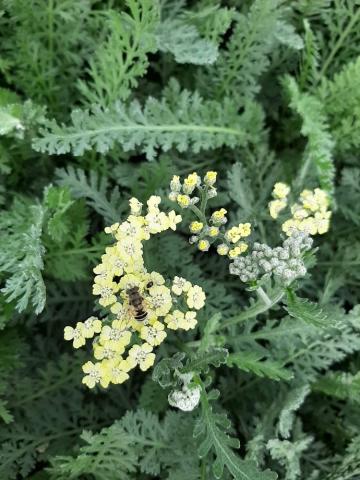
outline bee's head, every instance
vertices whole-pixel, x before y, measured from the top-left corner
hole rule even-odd
[[[137,286],[132,286],[134,287],[129,287],[126,291],[127,294],[130,295],[135,293],[139,291],[139,287]]]

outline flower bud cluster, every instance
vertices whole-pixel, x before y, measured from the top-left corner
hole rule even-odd
[[[206,209],[208,200],[216,196],[217,192],[214,186],[216,182],[217,173],[213,171],[208,171],[203,179],[195,172],[189,175],[181,182],[179,176],[174,176],[170,183],[170,192],[169,197],[171,201],[176,201],[181,208],[188,208],[196,215],[197,219],[191,222],[189,226],[191,236],[189,241],[192,245],[196,243],[199,250],[205,252],[209,250],[212,244],[216,244],[216,250],[219,255],[235,258],[245,252],[248,248],[248,244],[242,240],[251,234],[251,223],[241,223],[237,226],[234,226],[226,231],[224,226],[227,222],[227,211],[224,207],[211,213],[209,220],[206,216]],[[200,209],[195,205],[201,200],[201,205]]]
[[[172,390],[168,396],[168,400],[170,405],[181,410],[186,412],[194,410],[199,403],[200,399],[201,388],[199,385],[195,385],[191,384],[193,373],[188,373],[178,375],[179,379],[182,384],[182,388],[180,389]]]
[[[289,238],[284,241],[282,246],[272,248],[265,244],[254,243],[252,253],[246,257],[236,258],[229,268],[231,274],[238,275],[243,283],[256,281],[265,276],[273,276],[283,284],[288,285],[296,279],[306,276],[306,269],[303,259],[303,253],[311,248],[313,240],[307,233],[294,230]]]

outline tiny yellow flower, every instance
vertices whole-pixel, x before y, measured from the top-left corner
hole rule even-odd
[[[147,343],[141,345],[135,345],[130,349],[129,354],[130,359],[136,364],[134,365],[139,365],[140,369],[144,371],[148,370],[154,363],[155,359],[155,355],[152,351],[153,347]]]
[[[81,381],[90,388],[94,388],[96,384],[101,383],[99,384],[105,388],[110,384],[110,379],[105,367],[103,363],[99,362],[94,364],[90,361],[89,361],[84,364],[82,368],[83,372],[87,374]]]
[[[270,201],[268,205],[269,209],[270,216],[275,219],[278,218],[280,212],[285,209],[287,205],[287,201],[285,200],[278,199]]]
[[[136,216],[141,215],[142,208],[143,204],[137,199],[134,197],[132,197],[129,201],[130,208],[131,214]]]
[[[181,188],[180,176],[174,175],[170,183],[170,188],[172,192],[176,193],[180,192]]]
[[[314,216],[314,221],[317,227],[317,232],[318,234],[322,234],[326,233],[329,229],[330,225],[330,222],[331,212],[326,212],[322,213],[320,212],[316,212]]]
[[[182,327],[185,331],[186,330],[194,329],[197,324],[196,313],[197,312],[192,311],[188,311],[187,313],[186,311],[185,317],[183,320],[181,324],[181,329]]]
[[[248,237],[251,233],[251,224],[249,223],[240,223],[238,226],[238,230],[242,238]]]
[[[167,325],[167,329],[168,328],[172,330],[176,330],[182,328],[184,323],[185,317],[184,313],[178,310],[174,310],[171,314],[169,314],[165,317],[164,321]]]
[[[228,254],[229,248],[226,244],[219,244],[217,247],[217,253],[222,256]]]
[[[141,330],[140,335],[141,338],[151,345],[156,346],[160,345],[163,342],[167,335],[164,330],[164,326],[160,321],[156,321],[151,325],[144,325]]]
[[[298,230],[306,232],[311,235],[316,235],[317,233],[317,225],[315,221],[314,217],[309,217],[301,221],[299,221],[298,226]]]
[[[143,250],[142,244],[140,240],[129,237],[124,237],[126,238],[119,239],[116,245],[116,248],[120,258],[126,261],[130,261],[138,257],[142,257],[142,248]]]
[[[217,173],[218,172],[212,171],[208,171],[205,176],[204,179],[204,183],[208,186],[212,186],[216,183]]]
[[[161,197],[159,196],[152,195],[147,201],[148,211],[150,212],[155,210],[159,210],[159,205],[161,202]]]
[[[93,338],[94,334],[96,333],[100,333],[102,327],[102,323],[97,317],[91,316],[82,324],[83,326],[83,334],[85,338]]]
[[[189,195],[190,194],[194,191],[195,187],[199,185],[200,181],[200,179],[198,175],[194,172],[195,173],[189,174],[187,178],[185,178],[183,186],[183,191],[184,193]]]
[[[177,199],[177,197],[179,193],[180,192],[172,191],[168,194],[168,198],[172,201],[175,202]]]
[[[104,231],[106,232],[104,233],[111,234],[115,234],[117,232],[119,225],[119,223],[116,223],[114,224],[109,227],[105,227]]]
[[[162,285],[165,283],[165,279],[164,278],[160,273],[154,271],[150,273],[149,277],[149,281],[153,282],[154,285]]]
[[[144,225],[145,221],[144,217],[132,215],[128,217],[127,221],[124,221],[119,227],[116,237],[119,240],[123,238],[129,237],[135,241],[140,241],[144,240],[147,235],[144,229]]]
[[[240,240],[241,236],[240,232],[238,227],[234,226],[227,231],[225,233],[225,237],[229,242],[234,243],[238,242]]]
[[[244,242],[238,242],[240,243],[236,246],[240,249],[240,253],[242,253],[246,252],[248,248],[248,244]]]
[[[198,248],[199,250],[204,252],[209,250],[210,246],[209,240],[203,239],[198,242]]]
[[[110,305],[116,302],[116,297],[113,292],[117,290],[117,285],[113,282],[112,282],[108,285],[101,285],[97,284],[97,283],[93,285],[93,294],[96,295],[100,295],[99,304],[105,307]]]
[[[213,238],[218,236],[219,234],[219,227],[213,226],[212,226],[208,228],[207,234],[211,237]]]
[[[73,341],[73,347],[77,349],[78,348],[82,347],[86,342],[86,338],[84,334],[84,328],[82,323],[78,322],[76,325],[76,329],[70,326],[66,326],[64,329],[64,339],[68,341]]]
[[[206,297],[204,292],[200,286],[194,285],[195,286],[191,286],[187,293],[187,297],[186,300],[187,304],[191,309],[195,308],[197,310],[202,309],[205,304],[205,299]]]
[[[171,293],[170,289],[163,285],[155,285],[148,290],[150,297],[148,297],[148,301],[149,301],[153,310],[156,315],[164,316],[169,312],[172,306],[172,300]]]
[[[180,295],[184,292],[186,292],[190,289],[191,285],[191,283],[185,279],[181,277],[175,276],[173,282],[171,289],[176,295]]]
[[[96,360],[110,359],[117,357],[119,353],[109,347],[109,345],[102,345],[99,343],[94,343],[93,348],[94,356]]]
[[[125,360],[112,359],[111,360],[107,360],[104,366],[107,372],[108,378],[109,376],[109,381],[114,384],[121,384],[125,382],[129,377],[128,373],[122,369],[123,364]]]
[[[177,195],[177,201],[180,207],[183,208],[188,208],[190,204],[190,198],[188,195],[184,195],[181,194]]]
[[[276,182],[273,189],[273,197],[277,199],[283,199],[287,197],[290,191],[290,187],[286,184],[282,182]]]
[[[300,205],[296,203],[297,204],[292,205],[291,208],[291,212],[293,216],[294,219],[298,220],[302,220],[308,217],[309,215],[309,211],[304,208]]]
[[[182,219],[181,215],[178,215],[174,212],[176,211],[170,211],[168,214],[168,226],[171,230],[175,231],[176,229],[176,225],[182,221]]]
[[[282,224],[282,231],[288,235],[289,236],[291,236],[294,230],[299,230],[300,221],[299,220],[289,219]]]
[[[241,254],[241,251],[239,247],[237,246],[229,250],[228,255],[231,259],[235,258]]]
[[[300,194],[300,198],[303,204],[304,208],[313,212],[317,211],[319,207],[317,199],[312,191],[304,189]]]
[[[150,233],[153,234],[159,233],[169,228],[169,219],[167,215],[159,210],[151,210],[145,217],[147,224]]]
[[[223,208],[221,208],[221,209],[214,212],[213,213],[211,216],[211,221],[216,225],[221,225],[227,222],[226,216],[227,210]]]
[[[127,330],[122,330],[106,325],[102,327],[100,336],[99,341],[101,345],[106,346],[120,354],[124,352],[126,346],[130,343],[131,339],[131,332]]]
[[[191,233],[198,233],[203,229],[204,225],[202,222],[194,221],[192,223],[191,221],[189,228]]]

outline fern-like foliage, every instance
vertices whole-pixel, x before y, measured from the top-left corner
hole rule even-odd
[[[216,60],[218,56],[218,49],[216,43],[200,37],[196,27],[188,23],[182,18],[175,18],[173,19],[167,19],[160,24],[157,33],[157,41],[159,50],[163,52],[168,52],[173,53],[176,63],[188,63],[200,65],[213,64]]]
[[[100,176],[96,171],[90,171],[88,177],[82,169],[70,166],[68,169],[57,169],[56,173],[57,177],[57,182],[60,186],[64,186],[68,188],[74,198],[82,198],[86,199],[88,205],[103,217],[106,223],[110,224],[120,220],[121,214],[124,209],[124,204],[121,198],[118,187],[114,188],[108,193],[109,185],[108,179],[104,176]]]
[[[331,473],[327,475],[326,480],[358,480],[360,473],[360,436],[355,436],[347,447],[345,455],[340,463]]]
[[[4,247],[0,255],[0,271],[8,275],[4,287],[0,290],[5,296],[7,302],[15,301],[17,310],[20,312],[24,311],[30,304],[34,307],[35,313],[40,313],[44,308],[46,297],[45,285],[42,276],[42,271],[44,267],[43,258],[45,250],[41,240],[44,217],[44,208],[40,205],[34,205],[26,212],[33,221],[29,223],[27,218],[26,222],[28,226],[24,231],[11,217],[10,213],[9,220],[8,231],[2,234],[2,240]],[[18,226],[20,227],[20,232],[15,232]],[[15,231],[11,231],[13,227]]]
[[[75,110],[72,114],[72,126],[58,125],[55,120],[48,122],[47,127],[41,130],[41,137],[33,141],[35,150],[52,154],[61,154],[69,152],[79,155],[93,149],[103,154],[109,150],[119,143],[126,152],[136,148],[150,159],[155,157],[157,149],[168,150],[173,147],[182,152],[187,150],[198,152],[204,149],[214,149],[225,145],[233,148],[237,146],[245,145],[255,137],[262,125],[262,113],[256,105],[250,105],[242,115],[237,114],[237,108],[229,98],[221,102],[205,101],[196,93],[191,93],[186,90],[181,91],[177,82],[173,81],[165,92],[165,97],[161,101],[149,96],[143,109],[137,101],[131,102],[129,106],[119,102],[109,109],[94,107],[91,111],[83,110]],[[252,131],[247,130],[250,122]]]
[[[215,461],[212,468],[214,476],[218,479],[222,477],[225,467],[235,480],[276,480],[276,474],[268,470],[263,472],[259,471],[254,463],[246,460],[242,460],[239,456],[235,454],[234,449],[239,448],[239,441],[228,434],[230,423],[225,414],[215,413],[210,402],[217,399],[219,395],[219,391],[213,390],[208,394],[202,385],[201,402],[202,414],[195,427],[194,436],[199,439],[200,443],[198,451],[200,458],[206,457],[211,450],[215,455]]]
[[[267,449],[269,450],[271,457],[285,467],[286,472],[285,476],[285,480],[295,480],[300,477],[301,474],[300,459],[304,451],[308,449],[313,440],[312,436],[309,436],[293,442],[286,440],[272,439],[267,442]]]
[[[281,366],[278,362],[266,359],[262,354],[258,352],[246,351],[242,352],[230,354],[227,360],[227,365],[231,366],[235,366],[241,370],[253,373],[260,377],[264,377],[279,381],[280,380],[291,380],[293,376],[292,372]]]
[[[180,414],[169,413],[161,423],[157,415],[143,410],[128,412],[122,419],[115,422],[109,427],[103,428],[99,433],[93,434],[85,430],[81,436],[85,443],[76,457],[66,456],[59,456],[52,459],[51,477],[58,480],[68,478],[78,478],[85,474],[90,474],[101,480],[130,479],[137,471],[154,476],[159,475],[161,468],[168,469],[175,476],[170,478],[182,478],[177,475],[188,471],[190,480],[198,478],[193,469],[198,468],[189,447],[194,443],[188,435],[189,422],[193,423],[191,419],[186,419]],[[188,453],[189,465],[180,467],[181,460],[176,448],[183,450],[185,441],[189,442],[187,449]]]
[[[333,154],[334,143],[330,134],[322,103],[314,96],[307,93],[300,92],[297,84],[293,78],[287,77],[285,80],[285,85],[290,95],[290,107],[299,114],[302,119],[302,123],[301,132],[308,140],[304,156],[302,169],[299,176],[299,184],[303,184],[306,174],[309,168],[315,168],[321,187],[332,196],[334,189],[334,180],[335,172]]]
[[[344,400],[349,400],[360,404],[360,374],[358,373],[354,375],[346,372],[332,372],[320,378],[317,382],[312,385],[312,390],[323,393],[330,396]]]
[[[305,399],[310,392],[310,386],[305,384],[305,385],[290,390],[285,399],[282,406],[279,418],[278,428],[280,435],[284,438],[288,438],[290,434],[294,420],[294,414],[300,407],[303,403]]]
[[[360,130],[360,56],[356,60],[348,63],[343,68],[339,73],[335,74],[332,80],[323,77],[320,85],[317,91],[318,96],[324,106],[324,110],[328,117],[331,131],[336,141],[336,148],[341,152],[346,152],[354,148],[358,148],[360,144],[359,136]]]
[[[128,98],[132,89],[138,85],[138,78],[145,74],[149,65],[148,54],[156,50],[156,43],[155,30],[159,22],[160,9],[157,1],[149,0],[126,0],[127,9],[121,12],[110,10],[106,12],[106,18],[108,34],[106,40],[98,47],[90,60],[87,72],[91,80],[79,80],[79,88],[86,101],[89,105],[96,104],[106,107],[112,104],[117,100],[124,100]]]
[[[94,40],[90,34],[92,23],[90,19],[91,1],[87,0],[80,0],[76,2],[65,0],[55,0],[44,4],[43,0],[5,0],[1,6],[5,13],[1,42],[4,54],[9,63],[8,80],[28,97],[41,104],[47,104],[52,112],[64,111],[76,94],[76,80],[80,76],[85,54],[94,45]]]
[[[298,80],[299,86],[301,90],[306,87],[315,85],[318,80],[319,60],[320,57],[319,52],[319,47],[317,41],[309,23],[308,20],[304,20],[304,48],[302,52],[301,67]]]
[[[212,82],[218,97],[229,96],[238,104],[243,104],[245,100],[251,99],[260,91],[259,77],[268,70],[270,63],[269,57],[274,45],[285,42],[293,47],[302,48],[302,42],[292,26],[284,21],[282,17],[284,12],[280,1],[254,0],[247,14],[240,13],[235,16],[236,22],[234,29],[225,51],[219,60],[209,72],[213,78]]]
[[[289,314],[291,316],[298,319],[315,326],[322,327],[329,326],[329,322],[331,322],[331,317],[327,323],[327,316],[319,306],[312,302],[307,299],[297,297],[295,293],[288,289],[287,292],[287,299],[286,301],[287,305],[285,308]]]

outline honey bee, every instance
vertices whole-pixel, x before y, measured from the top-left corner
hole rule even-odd
[[[129,304],[134,310],[134,318],[138,321],[144,321],[148,318],[148,314],[145,308],[146,308],[144,304],[145,301],[139,290],[138,286],[127,288],[126,292],[129,298]],[[148,289],[153,286],[153,282],[149,282],[146,287]]]

